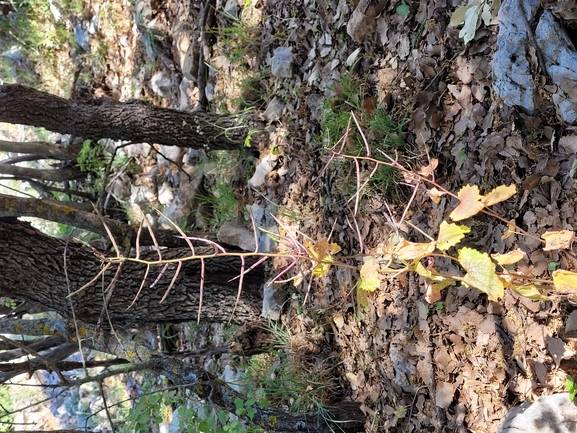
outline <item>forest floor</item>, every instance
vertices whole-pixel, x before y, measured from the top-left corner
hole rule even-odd
[[[467,46],[449,24],[455,3],[442,0],[410,2],[408,14],[397,13],[401,2],[390,1],[361,45],[353,42],[345,30],[353,9],[347,0],[237,2],[216,2],[215,30],[209,34],[209,77],[206,89],[212,110],[223,113],[249,108],[261,113],[275,141],[268,149],[261,149],[260,160],[272,152],[277,163],[263,184],[251,189],[246,184],[257,161],[228,166],[226,181],[235,184],[240,217],[246,205],[276,206],[281,234],[304,235],[317,242],[325,238],[342,248],[336,257],[354,257],[374,251],[400,229],[411,242],[429,242],[425,234],[434,236],[458,201],[444,196],[436,204],[427,194],[426,184],[414,191],[398,173],[379,182],[369,182],[357,201],[355,194],[375,167],[372,162],[349,163],[330,156],[341,148],[341,136],[327,131],[327,113],[353,112],[360,124],[383,107],[396,125],[402,124],[402,145],[396,148],[399,162],[416,171],[436,158],[435,182],[456,194],[464,185],[477,185],[483,193],[501,185],[516,184],[518,193],[493,208],[505,221],[514,220],[521,228],[538,237],[548,230],[575,229],[575,196],[570,172],[575,156],[558,141],[572,132],[548,110],[533,118],[503,105],[491,89],[491,64],[499,26],[482,26]],[[336,398],[357,401],[366,415],[366,431],[455,431],[494,432],[511,406],[564,390],[566,375],[574,371],[575,340],[565,329],[575,304],[565,296],[536,302],[506,289],[504,298],[495,303],[477,289],[458,284],[443,289],[439,302],[427,303],[425,281],[413,272],[384,280],[374,293],[357,290],[358,270],[332,269],[327,275],[299,284],[284,284],[290,300],[280,320],[293,336],[313,343],[309,354],[312,359],[331,359],[333,378],[339,390]],[[125,99],[144,98],[162,106],[188,110],[198,102],[198,89],[182,70],[196,71],[189,45],[198,39],[201,2],[137,0],[135,7],[95,1],[88,13],[96,15],[107,7],[116,15],[99,23],[99,36],[108,48],[104,63],[90,63],[100,93]],[[529,276],[547,278],[556,266],[573,271],[577,266],[572,256],[558,251],[544,251],[537,240],[516,234],[503,240],[508,224],[482,214],[464,222],[473,229],[463,244],[490,253],[502,253],[519,248],[527,254],[516,269]],[[154,199],[169,205],[184,181],[177,168],[160,156],[143,152],[140,158],[143,174],[131,177],[133,190],[157,173]],[[270,73],[275,48],[288,47],[292,54],[292,70],[286,79]],[[461,276],[465,273],[456,263],[440,258],[434,266],[442,273]],[[366,131],[374,157],[383,161],[382,134]],[[341,152],[360,155],[358,143],[349,138]],[[164,154],[182,158],[180,151],[161,149]],[[285,264],[277,260],[271,274],[280,272]],[[359,139],[354,120],[349,134]],[[361,262],[352,258],[347,262],[360,268]],[[188,152],[189,161],[200,157]]]

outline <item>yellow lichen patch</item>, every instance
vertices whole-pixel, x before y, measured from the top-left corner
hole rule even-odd
[[[82,339],[85,338],[89,331],[86,327],[82,327],[82,326],[78,328],[78,334]]]
[[[76,210],[74,208],[67,206],[60,206],[59,209],[62,212],[66,214],[71,214],[75,212]]]
[[[4,204],[7,212],[10,214],[14,213],[15,209],[16,209],[17,201],[16,199],[5,198],[4,200]]]
[[[46,335],[58,335],[59,333],[55,331],[48,325],[44,325],[42,329],[43,334]]]

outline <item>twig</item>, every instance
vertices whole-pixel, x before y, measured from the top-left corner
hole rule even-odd
[[[17,341],[8,338],[0,334],[0,340],[1,340],[17,347],[29,354],[40,360],[48,367],[54,371],[58,376],[63,384],[67,384],[68,380],[64,376],[62,373],[51,360],[41,355],[27,346]]]

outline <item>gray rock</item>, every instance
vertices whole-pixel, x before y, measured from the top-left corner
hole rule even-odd
[[[275,96],[268,104],[266,109],[264,113],[265,118],[270,122],[276,121],[281,117],[285,104],[282,100]]]
[[[224,368],[223,372],[219,377],[222,381],[226,383],[235,391],[240,393],[244,392],[243,379],[245,378],[246,374],[242,371],[237,370],[233,365],[227,364]]]
[[[223,224],[217,232],[217,238],[220,242],[236,246],[246,251],[255,251],[255,235],[238,222],[231,221]]]
[[[575,48],[563,27],[557,22],[549,11],[545,11],[540,18],[535,31],[534,38],[536,45],[532,44],[532,26],[535,22],[540,3],[536,0],[507,0],[502,6],[499,12],[500,28],[497,40],[498,50],[493,58],[494,89],[508,106],[518,106],[530,115],[536,114],[539,108],[539,99],[538,92],[529,62],[530,57],[536,62],[539,58],[543,60],[545,71],[557,88],[552,97],[560,119],[570,124],[577,124],[577,54]],[[531,55],[530,48],[538,50],[536,55]]]
[[[263,288],[263,303],[262,316],[271,320],[279,320],[282,311],[282,307],[286,300],[286,294],[280,285],[267,282]]]
[[[273,170],[277,163],[278,155],[268,154],[260,161],[255,170],[255,172],[251,178],[248,182],[248,186],[254,188],[258,188],[264,184],[269,173]]]
[[[529,56],[528,51],[530,43],[530,29],[527,24],[534,21],[539,5],[539,0],[507,0],[501,6],[498,16],[500,24],[497,40],[498,49],[493,59],[493,69],[494,77],[493,88],[508,106],[518,106],[530,114],[535,114],[538,108],[538,92],[533,80],[528,60]]]
[[[237,18],[238,18],[239,6],[239,4],[237,0],[227,0],[225,5],[224,8],[224,12],[232,17]]]
[[[191,40],[186,51],[186,52],[182,54],[182,72],[184,76],[190,81],[196,83],[197,80],[198,70],[199,51],[198,44],[195,40]]]
[[[286,47],[279,47],[274,50],[273,54],[272,63],[271,69],[272,75],[278,78],[288,78],[292,77],[292,53],[290,49]]]
[[[501,425],[498,430],[498,433],[575,433],[577,430],[577,406],[569,400],[569,393],[562,393],[546,396],[540,398],[532,404],[527,402],[515,407],[510,410],[504,418]]]
[[[172,99],[173,90],[173,86],[172,79],[169,73],[165,71],[161,71],[156,73],[151,77],[150,82],[150,87],[154,93],[163,98],[168,99]]]
[[[563,121],[573,125],[577,120],[577,55],[573,44],[565,31],[549,11],[545,11],[542,15],[537,26],[535,33],[535,37],[543,58],[546,70],[552,81],[557,87],[557,91],[553,95],[553,100]]]
[[[87,29],[89,25],[89,23],[85,21],[81,22],[75,20],[73,30],[76,42],[85,52],[90,52],[90,44],[89,42],[90,38],[90,34]]]
[[[347,24],[347,33],[356,43],[361,43],[373,35],[376,25],[376,17],[381,14],[384,8],[388,3],[384,1],[361,0],[357,5]]]
[[[21,50],[19,47],[15,46],[11,46],[10,48],[0,54],[0,56],[6,57],[12,60],[20,62],[21,60]]]

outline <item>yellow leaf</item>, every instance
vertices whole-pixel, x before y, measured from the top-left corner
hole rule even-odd
[[[499,277],[503,283],[504,284],[504,288],[506,288],[512,285],[515,280],[515,278],[513,275],[505,274],[500,274]]]
[[[440,202],[440,198],[447,193],[439,190],[435,187],[434,187],[427,191],[428,195],[434,203],[438,204]]]
[[[552,273],[554,286],[557,293],[562,294],[573,294],[577,293],[577,273],[572,272],[564,270],[557,270]]]
[[[482,198],[481,201],[487,207],[500,202],[508,199],[517,193],[516,186],[513,184],[509,186],[500,185]]]
[[[360,271],[359,288],[368,291],[375,291],[379,287],[381,282],[379,278],[379,265],[376,259],[372,257],[365,261]]]
[[[420,262],[410,268],[424,278],[424,280],[426,291],[425,298],[428,303],[433,303],[437,301],[441,298],[441,291],[446,287],[455,283],[453,279],[448,279],[438,274],[434,271],[426,269]]]
[[[468,7],[469,6],[460,6],[455,10],[451,16],[450,23],[451,26],[455,27],[463,24],[465,20],[465,12],[467,11]]]
[[[438,238],[437,241],[437,246],[440,250],[444,251],[457,244],[462,240],[466,233],[469,233],[471,229],[467,226],[454,224],[443,221],[440,225]]]
[[[362,312],[366,311],[365,310],[369,305],[369,301],[368,292],[360,287],[357,287],[356,291],[357,295],[357,305],[358,311]]]
[[[330,264],[326,263],[317,263],[313,269],[313,275],[317,277],[321,278],[327,275],[330,269]]]
[[[525,284],[517,286],[511,286],[512,290],[522,296],[530,299],[538,301],[542,301],[549,300],[550,298],[541,294],[541,292],[532,284]]]
[[[331,254],[335,254],[340,251],[340,247],[335,243],[329,244],[326,237],[313,244],[309,241],[304,241],[303,243],[311,259],[313,266],[313,275],[319,277],[324,277],[330,269],[330,265],[334,261]]]
[[[433,276],[432,272],[424,267],[420,262],[415,263],[417,264],[411,264],[413,265],[409,266],[409,270],[417,272],[418,275],[431,279]]]
[[[465,247],[459,250],[459,264],[468,272],[462,280],[464,284],[474,287],[487,294],[490,300],[496,302],[504,296],[504,284],[499,278],[496,273],[496,266],[487,253],[482,253],[469,247]]]
[[[507,265],[514,264],[518,262],[524,258],[526,254],[518,248],[507,253],[503,254],[497,253],[490,255],[498,264],[502,266]]]
[[[329,247],[329,252],[332,256],[333,255],[341,251],[341,247],[336,243],[331,243]]]
[[[503,240],[507,239],[509,237],[514,234],[515,234],[515,227],[516,229],[515,220],[513,219],[511,220],[510,220],[507,227],[507,231],[503,234],[502,239]]]
[[[480,195],[479,188],[475,185],[471,186],[466,184],[458,193],[458,197],[460,201],[459,205],[451,212],[450,216],[453,221],[458,221],[463,220],[475,215],[485,207],[481,202],[482,196]]]
[[[546,241],[546,245],[543,249],[543,251],[548,251],[560,249],[565,249],[570,247],[573,240],[575,236],[574,232],[570,230],[564,230],[560,231],[556,231],[546,232],[540,236]]]
[[[395,253],[397,257],[401,260],[411,261],[425,257],[431,254],[435,249],[435,242],[425,243],[414,243],[410,242],[403,238],[401,239],[395,248]]]

